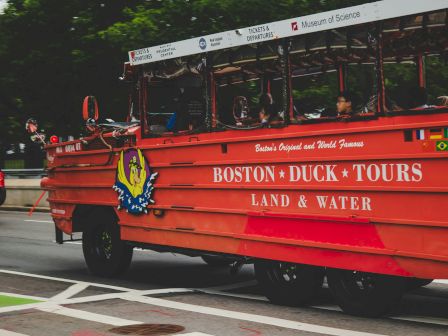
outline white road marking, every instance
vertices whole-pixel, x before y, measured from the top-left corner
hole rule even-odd
[[[114,290],[123,291],[131,291],[135,289],[133,289],[117,286],[103,284],[90,282],[80,281],[70,279],[54,277],[41,275],[37,274],[21,272],[8,270],[0,270],[0,273],[10,274],[30,277],[49,280],[71,283],[75,284],[80,283],[85,283],[90,285],[91,286],[110,289]]]
[[[45,223],[50,223],[54,224],[54,222],[53,221],[43,220],[23,220],[26,222],[30,222]]]
[[[59,293],[51,298],[51,301],[56,301],[70,298],[86,289],[90,285],[86,283],[76,283],[71,286],[65,290]]]
[[[433,283],[437,284],[441,284],[448,285],[448,280],[444,279],[435,279],[437,280],[433,280]]]
[[[390,319],[407,321],[416,322],[427,324],[432,324],[448,326],[448,319],[426,316],[419,316],[412,315],[408,316],[393,316],[389,317]]]
[[[143,296],[150,295],[199,292],[214,295],[219,295],[261,301],[268,301],[265,297],[258,295],[233,293],[217,290],[221,289],[227,290],[248,287],[255,285],[257,281],[250,281],[201,289],[201,288],[190,289],[184,288],[169,288],[146,290],[139,290],[121,287],[73,280],[20,272],[5,270],[0,270],[0,273],[12,274],[71,283],[75,284],[50,299],[34,296],[24,295],[9,293],[0,293],[0,294],[39,300],[45,302],[5,307],[0,308],[0,313],[16,311],[28,309],[45,309],[49,305],[45,301],[51,300],[54,308],[54,304],[70,304],[101,301],[112,299],[119,299],[132,300],[140,302],[139,300],[160,300]],[[409,321],[428,324],[448,325],[448,319],[428,316],[391,316],[389,319]],[[89,286],[93,286],[113,289],[121,292],[119,293],[112,293],[76,298],[70,298]],[[335,305],[316,305],[311,307],[322,310],[336,311],[341,312],[341,309]],[[347,335],[376,335],[372,334],[360,333],[362,334],[344,334]],[[195,307],[200,307],[205,310],[214,309],[206,307],[192,305]],[[167,304],[173,304],[173,301],[161,300]],[[286,321],[289,323],[297,323],[307,326],[298,322]],[[218,310],[218,317],[223,311]],[[153,304],[148,301],[143,303]],[[340,335],[334,333],[329,335]],[[184,310],[190,310],[184,307]]]
[[[67,241],[63,243],[65,244],[69,244],[78,245],[82,245],[82,242],[76,241]]]
[[[139,248],[134,248],[134,251],[148,253],[157,253],[157,252],[150,250]],[[82,245],[82,242],[78,241],[65,241],[64,244],[81,245]],[[55,240],[54,242],[56,243]]]
[[[316,308],[316,309],[332,311],[342,312],[342,310],[339,306],[330,304],[326,305],[314,305],[309,307],[312,308]]]
[[[35,309],[43,305],[46,302],[42,302],[38,303],[33,303],[20,305],[12,306],[0,307],[0,314],[5,313],[9,313],[11,312],[24,310],[31,309]]]
[[[46,305],[48,306],[39,307],[38,310],[42,311],[56,314],[75,318],[80,319],[116,326],[122,326],[139,324],[143,323],[138,321],[128,320],[110,316],[79,310],[64,307],[57,305]]]
[[[177,334],[180,336],[214,336],[212,335],[199,332],[191,332],[193,333],[181,334]]]
[[[143,297],[128,295],[124,295],[123,299],[130,301],[138,302],[162,307],[192,312],[209,315],[234,319],[263,324],[275,326],[294,330],[338,336],[383,336],[385,335],[365,332],[354,331],[350,330],[323,326],[277,318],[266,316],[232,311],[204,306],[195,305],[156,298],[148,297]]]
[[[448,326],[448,319],[435,317],[425,316],[409,315],[407,316],[387,316],[386,318],[395,320],[399,320],[415,322],[427,324],[432,324],[439,325]],[[310,307],[323,310],[342,312],[341,308],[335,305],[315,305]]]
[[[61,300],[56,303],[61,304],[72,304],[94,302],[103,301],[113,299],[119,299],[126,295],[138,295],[142,296],[147,295],[170,294],[181,293],[190,293],[195,292],[191,289],[179,288],[168,288],[166,289],[161,289],[138,291],[134,291],[118,293],[101,294],[99,295],[82,297],[69,299],[65,300]]]
[[[36,296],[26,295],[13,293],[5,292],[0,292],[0,295],[8,296],[13,297],[28,299],[41,301],[45,301],[48,299],[46,298]]]
[[[29,336],[21,333],[19,333],[3,329],[0,329],[0,336]]]
[[[262,301],[269,301],[266,297],[258,295],[250,294],[243,294],[227,292],[205,289],[197,289],[194,291],[206,294],[224,296],[251,300]]]
[[[258,284],[258,281],[254,280],[249,280],[251,281],[248,281],[236,283],[224,285],[221,286],[207,287],[208,290],[223,291],[236,289],[254,286]]]

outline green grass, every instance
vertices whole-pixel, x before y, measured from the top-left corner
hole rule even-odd
[[[6,160],[5,163],[5,169],[24,169],[24,160],[20,160],[16,159],[18,160]]]
[[[28,304],[33,303],[37,303],[41,302],[41,301],[30,299],[11,296],[0,295],[0,307],[14,306]]]

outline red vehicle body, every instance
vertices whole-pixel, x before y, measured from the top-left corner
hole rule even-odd
[[[145,112],[141,114],[141,124],[130,124],[118,135],[111,131],[94,132],[83,139],[46,146],[48,165],[48,177],[42,180],[42,186],[48,190],[52,216],[58,229],[57,241],[62,242],[62,233],[85,232],[105,218],[117,223],[119,240],[128,244],[163,251],[179,251],[187,254],[221,256],[235,260],[254,261],[262,275],[258,278],[272,286],[268,296],[272,301],[289,303],[283,288],[275,292],[275,281],[266,282],[268,260],[278,262],[272,269],[290,265],[309,265],[312,269],[313,287],[318,286],[324,270],[348,270],[354,274],[369,274],[377,284],[386,279],[389,283],[406,278],[435,279],[448,277],[448,178],[447,174],[448,154],[444,147],[448,139],[448,110],[443,106],[397,113],[384,113],[384,97],[380,92],[377,111],[348,121],[330,122],[289,122],[281,127],[169,134],[149,137]],[[127,178],[129,186],[142,177],[148,178],[150,199],[139,215],[133,214],[133,208],[124,209],[118,197],[120,175],[132,174],[132,169],[141,175]],[[386,302],[389,294],[381,289],[361,298],[360,305],[350,306],[344,298],[338,300],[345,311],[362,315],[376,315],[386,310],[377,297]],[[215,83],[224,72],[223,67],[211,68],[208,79],[211,87],[210,123],[213,130],[217,122]],[[145,91],[152,82],[145,81],[141,66],[127,67],[128,77],[138,77],[141,89],[138,104],[146,112]],[[328,273],[330,283],[341,281],[341,276]],[[91,270],[102,275],[111,275],[100,271],[87,261]],[[124,157],[130,150],[135,152],[129,160]],[[289,99],[288,111],[293,118],[292,107]],[[298,285],[308,288],[310,281]],[[290,289],[298,295],[294,284]],[[88,254],[89,244],[83,251]]]
[[[148,208],[164,210],[160,218],[152,211],[148,215],[136,217],[122,211],[117,211],[123,240],[294,262],[349,269],[355,265],[365,271],[423,278],[448,278],[448,232],[445,209],[448,204],[448,178],[444,172],[448,153],[436,151],[436,140],[405,142],[404,132],[410,130],[448,127],[448,113],[399,117],[385,117],[377,120],[336,124],[292,125],[282,129],[267,129],[241,132],[237,131],[189,136],[177,136],[167,143],[165,138],[141,139],[138,127],[130,131],[131,145],[140,148],[158,175],[155,185],[155,203]],[[73,232],[72,220],[76,206],[84,204],[117,207],[117,197],[111,186],[115,182],[117,154],[110,165],[100,166],[108,160],[109,150],[95,150],[56,154],[55,149],[61,145],[49,145],[46,152],[56,157],[50,167],[78,164],[99,164],[94,168],[87,167],[59,168],[41,183],[48,190],[53,219],[67,235]],[[283,143],[285,147],[302,145],[302,150],[281,151]],[[75,147],[80,141],[62,145]],[[266,149],[277,147],[276,153]]]

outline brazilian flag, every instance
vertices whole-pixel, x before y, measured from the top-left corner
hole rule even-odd
[[[437,141],[436,146],[436,150],[439,151],[448,151],[448,141]]]

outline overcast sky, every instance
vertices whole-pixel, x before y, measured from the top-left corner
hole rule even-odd
[[[5,5],[6,5],[6,1],[8,0],[0,0],[0,12],[2,12]]]

